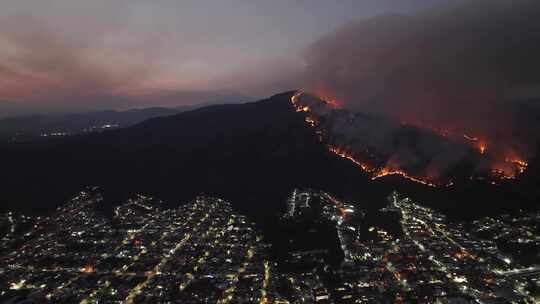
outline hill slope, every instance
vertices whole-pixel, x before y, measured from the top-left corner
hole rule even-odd
[[[526,200],[510,186],[496,187],[486,184],[470,183],[450,189],[434,189],[392,177],[374,181],[348,161],[330,153],[304,121],[303,113],[296,113],[290,103],[291,91],[254,103],[211,106],[171,116],[151,119],[135,126],[96,134],[76,136],[46,142],[6,145],[0,148],[0,172],[2,209],[14,209],[37,213],[50,210],[87,185],[99,185],[111,204],[119,203],[127,196],[136,192],[150,193],[170,204],[186,201],[201,193],[217,195],[233,202],[238,210],[271,223],[271,215],[280,213],[285,206],[285,199],[293,187],[310,187],[330,191],[343,198],[359,202],[365,208],[379,208],[384,204],[386,195],[395,189],[411,195],[420,201],[461,216],[466,206],[468,215],[492,212],[529,205],[532,200]]]
[[[38,115],[24,116],[0,119],[0,141],[26,141],[38,139],[44,135],[49,135],[54,133],[71,134],[88,133],[113,128],[130,126],[151,118],[176,114],[182,112],[192,110],[197,106],[185,106],[176,108],[163,108],[157,107],[119,111],[110,110],[71,114],[60,114]]]

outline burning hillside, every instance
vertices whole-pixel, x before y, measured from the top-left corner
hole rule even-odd
[[[338,107],[320,98],[299,91],[292,97],[291,101],[297,111],[305,114],[305,121],[312,127],[323,143],[327,145],[330,151],[352,162],[362,170],[371,175],[373,180],[392,175],[399,176],[432,187],[452,185],[455,180],[472,179],[482,179],[493,183],[516,178],[527,169],[527,162],[514,153],[504,155],[495,152],[504,150],[496,147],[490,150],[487,140],[467,134],[459,135],[450,130],[443,130],[432,128],[424,128],[378,116],[352,112]]]
[[[301,87],[325,99],[336,99],[344,110],[333,110],[335,104],[312,101],[306,96],[297,96],[302,105],[311,108],[310,120],[318,121],[317,128],[333,151],[364,165],[374,176],[399,175],[433,184],[442,185],[466,178],[481,179],[496,183],[502,180],[515,179],[527,169],[527,159],[534,158],[540,139],[540,79],[538,72],[540,61],[536,55],[540,48],[540,2],[532,0],[481,0],[465,2],[455,7],[413,15],[385,15],[351,22],[315,42],[305,53],[306,68]]]

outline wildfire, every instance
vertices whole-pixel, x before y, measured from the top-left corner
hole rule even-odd
[[[487,144],[483,141],[481,141],[478,137],[472,136],[466,135],[468,134],[463,134],[463,138],[464,138],[471,143],[471,145],[475,147],[478,151],[481,154],[485,154],[487,151]]]
[[[352,162],[359,167],[364,171],[368,173],[373,173],[372,180],[375,180],[386,176],[393,175],[397,175],[408,180],[425,185],[432,187],[437,187],[437,185],[422,179],[412,176],[401,170],[383,168],[377,171],[370,166],[358,160],[352,155],[348,153],[343,149],[337,148],[339,147],[329,146],[329,150],[333,153]]]
[[[515,165],[517,169],[520,174],[524,172],[525,172],[528,167],[528,164],[525,160],[507,158],[506,161],[510,163]]]
[[[528,164],[527,162],[521,159],[514,157],[507,157],[503,163],[496,164],[492,169],[492,174],[496,177],[500,179],[504,179],[508,180],[515,179],[521,174],[527,170]]]
[[[482,154],[485,154],[487,150],[487,145],[482,143],[478,145],[479,152]]]
[[[374,169],[370,167],[370,166],[355,159],[352,155],[347,153],[346,151],[341,149],[337,147],[329,146],[329,150],[335,154],[352,162],[363,170],[367,172],[371,173],[375,170]]]
[[[300,112],[309,113],[311,112],[311,108],[308,106],[299,104],[299,97],[304,93],[302,92],[298,92],[292,96],[291,101],[291,102],[295,108],[296,112]]]
[[[329,151],[341,157],[350,161],[367,173],[373,174],[372,179],[373,180],[390,175],[398,175],[411,181],[432,187],[436,187],[436,184],[409,175],[405,172],[400,170],[392,170],[385,168],[378,170],[365,163],[360,161],[344,149],[330,145],[328,147]],[[299,102],[299,97],[305,93],[300,91],[291,96],[291,102],[297,112],[311,113],[311,109],[307,106],[301,105]],[[315,117],[309,115],[305,117],[305,121],[312,127],[316,127],[317,121]],[[333,108],[337,108],[338,104],[332,100],[324,100],[326,104]],[[320,130],[315,133],[319,134],[319,139],[322,141]]]
[[[412,176],[401,170],[397,169],[390,169],[385,167],[381,169],[372,177],[372,181],[386,176],[392,175],[396,175],[411,181],[425,185],[431,187],[437,187],[439,186],[431,182]]]
[[[516,177],[515,173],[508,170],[497,168],[493,168],[491,171],[493,175],[494,176],[500,179],[509,179],[507,180],[515,179]]]
[[[297,108],[297,112],[309,112],[310,110],[311,109],[307,106],[302,106],[304,107],[299,107]]]
[[[304,94],[302,91],[299,91],[293,95],[291,99],[292,104],[297,108],[298,111],[298,100],[301,95]]]
[[[338,109],[340,107],[337,101],[333,100],[324,100],[328,106],[329,106],[334,109]]]
[[[472,176],[471,179],[487,179],[496,184],[496,180],[502,180],[515,179],[521,174],[527,170],[528,164],[525,160],[512,154],[504,158],[499,157],[497,162],[496,148],[491,151],[495,151],[488,153],[488,142],[483,136],[479,136],[475,134],[458,132],[450,129],[444,129],[432,126],[418,126],[413,123],[407,123],[403,122],[401,124],[415,126],[429,130],[434,133],[460,144],[466,144],[475,149],[490,165],[490,170],[485,173],[491,177],[481,175],[477,176]],[[346,159],[354,164],[364,171],[372,175],[372,180],[394,175],[408,180],[417,183],[431,187],[445,186],[450,187],[454,185],[454,181],[442,181],[439,183],[428,178],[414,176],[400,168],[399,164],[389,166],[381,167],[361,161],[356,153],[352,151],[332,145],[328,145],[329,151],[342,158]],[[304,119],[306,123],[314,129],[320,141],[324,143],[324,138],[325,130],[320,127],[318,113],[316,104],[303,105],[300,99],[305,92],[297,91],[291,98],[291,102],[296,112],[306,113]],[[340,108],[336,100],[322,99],[323,105],[333,109]]]
[[[507,157],[504,163],[496,165],[492,170],[492,174],[497,177],[501,179],[516,179],[518,175],[522,174],[526,171],[528,167],[528,163],[521,159],[514,157]]]
[[[505,156],[504,161],[494,162],[491,166],[491,173],[492,177],[502,180],[515,179],[521,174],[525,172],[528,167],[528,163],[524,160],[518,157],[512,156]],[[484,139],[467,134],[463,134],[462,137],[482,155],[487,156],[488,150],[488,145]],[[452,138],[459,138],[452,131],[433,127],[428,127],[432,132],[445,137]]]

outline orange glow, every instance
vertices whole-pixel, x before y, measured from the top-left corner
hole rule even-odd
[[[470,180],[477,179],[485,179],[494,184],[499,180],[515,179],[527,169],[529,163],[514,154],[503,159],[496,151],[500,149],[491,149],[492,152],[488,151],[488,143],[485,136],[467,132],[463,134],[454,130],[431,126],[426,126],[408,122],[401,122],[403,124],[425,129],[461,144],[467,144],[478,152],[484,160],[488,162],[490,168],[488,172],[482,172],[491,176],[471,176]],[[450,187],[454,185],[454,181],[440,183],[432,178],[414,176],[400,168],[399,164],[382,167],[375,166],[359,159],[357,155],[343,148],[335,146],[328,145],[329,151],[340,157],[348,160],[365,172],[371,174],[372,181],[373,180],[393,175],[401,177],[410,181],[431,187],[436,187],[441,186]],[[320,142],[324,142],[324,137],[325,131],[319,124],[318,117],[310,107],[302,104],[300,99],[304,92],[299,90],[291,98],[291,102],[296,111],[305,113],[305,122],[314,129],[317,136]],[[319,97],[327,106],[333,109],[339,108],[339,104],[335,100]]]
[[[372,181],[389,175],[398,175],[402,177],[411,181],[432,187],[437,187],[437,185],[433,183],[408,175],[406,172],[399,170],[393,170],[386,168],[381,168],[377,173],[372,176]],[[352,155],[341,149],[337,147],[329,146],[329,151],[335,154],[352,162],[359,167],[364,171],[368,173],[373,173],[376,171],[372,167],[366,164],[361,162],[353,157]]]
[[[339,103],[335,100],[324,100],[328,106],[329,106],[334,109],[336,109],[340,108]]]
[[[347,153],[346,151],[339,148],[338,147],[328,146],[329,150],[330,151],[335,154],[352,162],[363,170],[370,173],[374,171],[374,169],[370,167],[370,166],[355,159],[352,155]]]
[[[487,151],[487,144],[483,141],[481,141],[478,137],[472,136],[466,135],[468,134],[463,134],[463,136],[466,140],[470,142],[470,144],[477,148],[480,154],[485,154]]]
[[[338,109],[342,108],[341,104],[340,103],[336,98],[335,94],[331,93],[331,91],[323,88],[318,88],[313,91],[310,92],[312,93],[323,101],[324,101],[326,105],[333,109]]]
[[[517,168],[520,174],[524,172],[525,172],[528,167],[528,163],[525,161],[520,159],[514,158],[506,158],[506,162],[508,162],[515,165]]]
[[[307,106],[302,106],[304,107],[297,107],[297,110],[295,111],[300,112],[309,112],[310,110],[311,109]]]
[[[528,164],[526,161],[519,157],[512,156],[514,157],[505,156],[504,161],[494,162],[491,165],[491,174],[493,178],[501,180],[515,179],[527,170]],[[463,138],[482,155],[488,155],[488,144],[486,140],[477,136],[473,136],[468,134],[462,134]],[[434,133],[444,137],[453,138],[459,138],[451,130],[444,129],[428,126],[424,126],[412,123],[402,123],[415,126],[421,128],[428,129]],[[501,159],[501,155],[496,155],[490,154],[491,157],[495,156]],[[495,184],[497,183],[493,182],[491,183]]]
[[[480,143],[478,146],[479,151],[481,154],[485,154],[487,150],[487,145],[483,143]]]
[[[86,273],[93,273],[95,272],[95,268],[94,267],[90,265],[86,265],[85,267],[81,269],[81,272]]]
[[[378,171],[378,173],[373,176],[371,180],[375,180],[386,176],[394,175],[401,176],[401,177],[411,181],[425,185],[431,187],[437,187],[439,186],[431,182],[412,176],[401,170],[397,169],[382,168],[382,169]]]
[[[294,105],[297,111],[298,111],[299,106],[298,104],[299,98],[303,93],[302,91],[298,91],[298,92],[294,94],[291,98],[291,103],[292,101],[293,107]]]
[[[504,163],[499,163],[493,166],[492,171],[493,176],[500,179],[515,179],[521,174],[525,172],[528,166],[527,162],[517,157],[506,157]]]
[[[494,177],[501,179],[515,179],[515,177],[516,177],[514,173],[508,170],[503,169],[496,167],[494,168],[492,168],[491,171]]]
[[[376,170],[369,165],[358,160],[354,156],[343,149],[329,145],[328,147],[329,151],[341,157],[350,161],[356,165],[364,171],[373,174]],[[397,170],[391,170],[384,168],[380,170],[379,169],[378,173],[372,176],[372,180],[373,180],[389,175],[398,175],[402,177],[411,181],[432,187],[438,186],[434,184],[409,175],[403,171]],[[310,108],[299,104],[299,97],[305,93],[300,91],[291,96],[291,102],[295,108],[297,112],[301,112],[310,113]],[[306,116],[305,120],[311,127],[315,127],[317,123],[316,119],[311,116]],[[332,107],[337,106],[337,104],[334,100],[330,101],[325,100],[326,103]],[[322,137],[318,132],[319,138],[322,142]]]
[[[528,164],[526,161],[516,158],[515,158],[508,157],[504,160],[508,163],[512,164],[517,171],[517,174],[521,174],[527,170]]]

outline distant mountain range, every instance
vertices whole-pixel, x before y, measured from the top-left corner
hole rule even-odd
[[[46,106],[41,105],[0,101],[0,142],[28,141],[50,137],[59,137],[83,133],[91,133],[111,129],[128,127],[154,117],[171,115],[214,104],[224,104],[244,102],[254,100],[254,98],[242,94],[213,92],[209,93],[199,92],[173,92],[159,93],[141,97],[145,100],[139,103],[156,104],[175,104],[192,100],[192,104],[180,106],[163,106],[128,108],[131,104],[137,104],[137,101],[131,101],[119,98],[114,102],[113,97],[107,96],[92,101],[97,109],[102,108],[106,110],[85,110],[54,104]],[[117,109],[129,109],[127,110],[108,110],[107,106]]]
[[[119,111],[111,110],[69,114],[59,114],[39,115],[23,116],[0,119],[0,141],[25,141],[37,139],[41,137],[56,136],[60,136],[94,132],[114,128],[130,126],[151,118],[176,114],[185,111],[194,109],[201,106],[182,106],[184,107],[169,108],[157,107]]]
[[[517,181],[496,186],[483,181],[457,181],[452,188],[433,188],[393,176],[374,180],[350,161],[330,152],[305,121],[304,113],[295,111],[291,101],[294,92],[286,92],[258,102],[209,106],[163,117],[155,117],[130,127],[95,133],[56,138],[52,140],[0,144],[1,208],[37,213],[50,210],[87,185],[101,186],[107,202],[112,205],[135,193],[147,193],[172,204],[189,200],[202,193],[222,197],[232,202],[238,211],[258,218],[258,222],[271,224],[272,215],[281,213],[285,208],[283,202],[294,187],[311,187],[332,192],[344,199],[359,202],[365,208],[379,208],[385,204],[385,197],[394,189],[411,196],[449,214],[464,217],[515,210],[522,208],[537,208],[536,203],[540,196],[536,185],[539,178],[538,158],[529,161],[529,170]],[[127,117],[138,116],[132,113]]]

